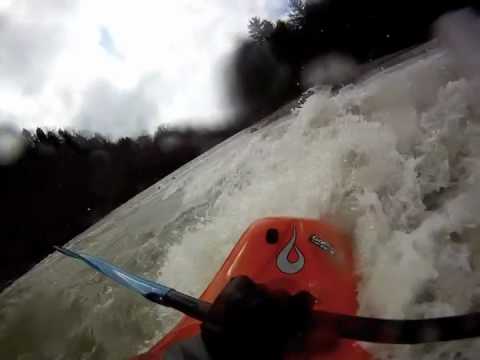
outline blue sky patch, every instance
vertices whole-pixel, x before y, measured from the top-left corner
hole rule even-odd
[[[100,34],[100,38],[99,45],[110,55],[119,59],[123,59],[123,57],[116,47],[112,36],[110,32],[106,27],[102,26],[99,29]]]

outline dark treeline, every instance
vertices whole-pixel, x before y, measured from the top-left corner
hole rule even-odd
[[[23,131],[27,147],[20,159],[13,164],[0,166],[1,217],[0,290],[52,251],[52,245],[62,245],[136,194],[227,137],[258,120],[305,90],[302,84],[302,72],[312,60],[332,52],[350,57],[362,65],[383,56],[429,40],[432,35],[431,25],[443,13],[475,3],[467,0],[436,1],[334,0],[311,1],[305,6],[301,0],[291,0],[289,17],[273,23],[257,18],[251,19],[249,28],[251,39],[239,47],[232,61],[229,76],[232,104],[237,107],[237,115],[228,128],[220,130],[182,129],[161,129],[152,136],[142,136],[136,139],[124,138],[114,142],[99,135],[89,136],[67,131],[46,131],[39,129],[34,133]]]
[[[432,26],[439,17],[448,12],[468,7],[479,10],[479,0],[451,0],[417,1],[409,0],[397,1],[375,0],[290,0],[288,17],[274,23],[258,18],[251,19],[249,26],[251,40],[246,42],[238,49],[233,63],[231,77],[231,92],[246,122],[252,123],[285,102],[298,96],[305,88],[302,84],[302,74],[306,66],[316,59],[332,53],[348,57],[358,64],[365,64],[392,53],[429,41],[433,34]],[[333,83],[327,85],[342,85],[343,78],[339,84]]]
[[[0,290],[52,251],[52,245],[62,245],[87,228],[109,212],[163,177],[230,135],[237,129],[222,130],[176,129],[161,128],[152,136],[145,135],[134,139],[122,138],[114,142],[98,134],[90,136],[68,131],[45,131],[38,128],[34,134],[24,130],[23,135],[26,145],[24,153],[18,161],[7,166],[0,166],[1,217]]]

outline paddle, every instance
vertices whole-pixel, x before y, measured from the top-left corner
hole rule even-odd
[[[97,257],[77,252],[61,247],[54,246],[56,250],[67,256],[81,260],[93,268],[114,281],[140,294],[149,300],[158,304],[176,309],[189,316],[202,321],[206,321],[210,304],[187,295],[168,287],[129,273]]]
[[[314,328],[323,328],[334,333],[340,337],[359,341],[394,344],[415,344],[456,340],[476,337],[480,337],[480,313],[430,319],[412,320],[396,320],[371,318],[320,311],[314,311],[312,324]],[[208,314],[211,304],[187,295],[168,287],[129,273],[99,258],[60,247],[55,247],[56,250],[67,256],[81,260],[96,270],[120,284],[140,294],[149,300],[161,305],[173,308],[185,314],[202,322],[208,320]]]

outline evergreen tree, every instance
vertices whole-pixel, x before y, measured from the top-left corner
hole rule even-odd
[[[250,37],[254,40],[260,43],[266,41],[273,32],[274,31],[274,27],[272,23],[266,20],[261,20],[259,17],[255,17],[250,20],[248,27]]]
[[[295,29],[300,29],[303,27],[305,18],[305,5],[302,0],[289,0],[289,16],[288,14],[289,22],[288,20],[289,25],[293,27]]]

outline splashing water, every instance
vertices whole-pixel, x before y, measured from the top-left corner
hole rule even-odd
[[[107,259],[131,272],[162,281],[192,295],[199,295],[217,270],[241,233],[255,219],[267,216],[328,217],[354,234],[361,283],[358,296],[361,314],[382,317],[415,318],[466,313],[480,309],[480,263],[479,220],[476,216],[480,209],[480,127],[468,103],[470,84],[453,70],[450,59],[441,51],[435,51],[335,93],[319,89],[299,108],[268,125],[244,131],[143,192],[71,242],[75,248]],[[72,260],[53,254],[0,295],[0,359],[123,359],[149,347],[176,323],[178,314],[149,303]],[[387,359],[474,359],[480,350],[480,341],[470,340],[426,346],[367,346],[379,357]]]

